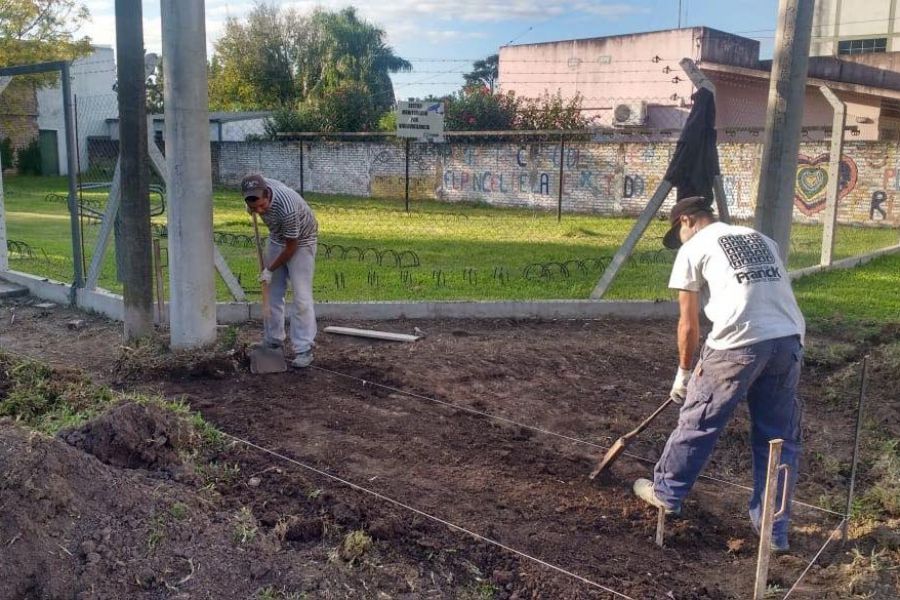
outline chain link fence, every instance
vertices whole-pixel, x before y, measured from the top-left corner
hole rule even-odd
[[[252,298],[258,291],[253,233],[236,185],[249,172],[261,172],[301,191],[317,213],[321,228],[315,293],[321,300],[401,300],[586,298],[662,180],[691,107],[691,86],[675,61],[653,58],[631,65],[633,82],[673,86],[671,95],[583,98],[595,126],[578,130],[448,132],[443,144],[405,143],[390,133],[272,132],[270,111],[210,113],[215,240],[228,264]],[[841,260],[898,244],[900,209],[894,202],[900,190],[900,148],[886,130],[864,124],[867,113],[848,105],[848,124],[840,171],[840,195],[834,257]],[[16,269],[69,282],[73,267],[67,232],[66,180],[59,174],[66,161],[59,154],[64,133],[34,107],[32,137],[38,143],[39,174],[6,172],[7,223],[11,264]],[[765,87],[737,76],[718,74],[713,78],[718,91],[718,143],[727,206],[735,221],[752,225],[762,149]],[[118,99],[110,84],[108,92],[75,95],[79,223],[83,240],[85,272],[90,268],[118,159]],[[808,113],[800,149],[790,254],[791,269],[817,265],[821,257],[832,117],[828,103]],[[609,291],[606,298],[648,299],[672,298],[665,285],[674,254],[661,248],[665,214],[675,199],[673,192]],[[165,267],[168,210],[164,180],[152,168],[151,209],[154,233],[162,242]],[[99,267],[99,286],[119,292],[114,242]],[[114,79],[114,65],[100,61],[84,66],[76,76]],[[148,137],[165,153],[164,115],[150,114]],[[31,143],[26,137],[13,143],[16,152]],[[56,171],[50,140],[56,134]],[[220,280],[220,300],[231,298]]]

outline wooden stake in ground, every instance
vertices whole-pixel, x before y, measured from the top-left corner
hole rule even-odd
[[[769,447],[769,456],[767,470],[767,481],[763,499],[763,510],[759,526],[759,541],[758,558],[754,590],[753,600],[762,600],[766,597],[768,568],[772,550],[771,545],[774,520],[783,513],[787,505],[787,489],[784,490],[782,499],[783,505],[776,514],[775,509],[779,474],[783,469],[786,489],[790,475],[787,465],[780,465],[782,451],[783,439],[770,440]]]
[[[658,508],[658,515],[656,533],[656,544],[661,548],[664,544],[664,540],[665,520],[666,512],[664,508]]]

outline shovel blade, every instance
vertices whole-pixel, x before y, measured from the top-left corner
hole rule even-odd
[[[260,374],[279,373],[287,371],[287,364],[283,352],[280,348],[269,348],[262,346],[257,348],[252,349],[249,354],[250,358],[250,369],[252,374]]]
[[[619,438],[606,453],[599,462],[598,465],[590,475],[589,478],[592,480],[596,478],[599,474],[609,467],[624,451],[626,447],[626,440],[623,438]]]

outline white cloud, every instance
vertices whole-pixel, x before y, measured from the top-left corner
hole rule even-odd
[[[345,0],[293,0],[275,3],[284,8],[292,7],[307,13],[319,7],[336,11],[353,3],[363,17],[378,24],[385,29],[392,44],[414,36],[421,36],[431,42],[487,37],[481,33],[465,29],[478,23],[528,23],[538,26],[547,21],[570,15],[585,15],[617,18],[647,10],[626,2],[606,2],[551,0],[457,0],[450,2],[439,0],[395,0],[389,3],[371,0],[359,0],[354,3]],[[210,46],[221,34],[228,17],[241,17],[251,9],[253,4],[252,0],[205,0],[207,37]],[[93,22],[84,27],[83,32],[91,37],[97,44],[115,45],[114,3],[110,0],[84,0],[92,15]],[[143,7],[145,45],[149,51],[159,51],[161,46],[159,0],[145,0]],[[445,23],[456,23],[464,26],[435,27]]]

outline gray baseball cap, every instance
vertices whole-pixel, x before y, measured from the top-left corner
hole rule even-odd
[[[252,174],[244,177],[241,183],[241,191],[245,201],[250,198],[262,198],[267,187],[265,180],[260,174]]]
[[[691,197],[677,201],[670,213],[670,219],[671,227],[664,237],[663,244],[667,249],[677,250],[682,244],[680,238],[680,218],[701,212],[705,212],[712,215],[711,201],[703,197]]]

